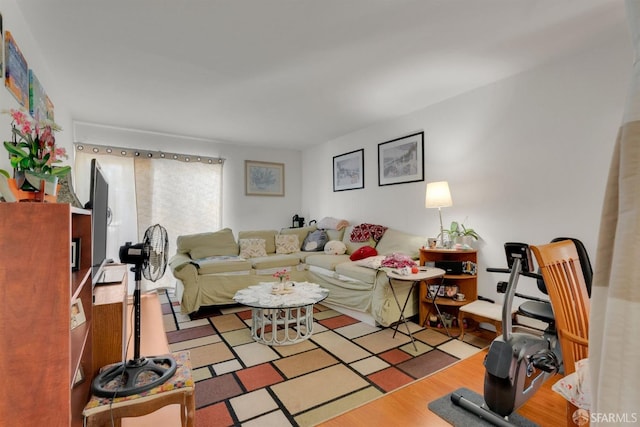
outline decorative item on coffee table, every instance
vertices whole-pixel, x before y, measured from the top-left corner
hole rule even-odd
[[[292,284],[289,280],[289,275],[287,270],[283,269],[273,274],[273,276],[279,279],[279,282],[274,283],[272,286],[272,294],[277,295],[281,295],[288,294],[293,292]]]

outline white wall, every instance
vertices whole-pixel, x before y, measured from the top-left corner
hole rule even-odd
[[[601,207],[612,149],[622,114],[632,61],[632,54],[626,28],[619,29],[588,50],[545,66],[473,91],[406,116],[349,134],[303,152],[304,177],[303,212],[310,217],[332,216],[347,219],[353,223],[371,222],[426,236],[435,236],[439,230],[437,210],[424,209],[424,195],[427,181],[449,180],[454,206],[442,209],[445,227],[453,220],[461,221],[478,231],[483,240],[479,243],[479,294],[496,298],[495,282],[508,277],[484,272],[486,267],[501,267],[506,265],[502,244],[508,241],[519,241],[535,244],[545,243],[558,236],[565,235],[581,239],[594,259]],[[425,182],[379,187],[377,183],[377,144],[421,130],[425,132]],[[365,161],[365,189],[332,193],[332,157],[364,147]],[[524,279],[521,290],[527,291],[534,287],[531,279]]]
[[[74,123],[74,141],[120,147],[145,149],[186,154],[221,157],[226,159],[223,168],[223,227],[230,227],[236,235],[239,230],[258,229],[278,229],[290,226],[292,216],[297,213],[301,204],[301,152],[296,150],[268,149],[201,140],[192,138],[131,130],[81,123]],[[281,163],[285,163],[285,197],[245,196],[244,160],[254,160]]]
[[[32,36],[26,21],[13,0],[0,0],[0,11],[2,15],[3,31],[7,30],[11,32],[27,62],[29,68],[33,69],[38,79],[53,103],[56,123],[62,127],[62,131],[55,134],[57,146],[66,148],[68,153],[72,153],[71,118],[68,111],[64,93],[58,91],[47,64],[43,62],[38,46]],[[4,69],[0,78],[0,111],[23,108],[14,97],[4,86]],[[0,141],[10,140],[11,136],[10,118],[8,114],[0,114]],[[12,171],[7,155],[3,153],[0,157],[0,169]],[[6,153],[3,147],[1,152]],[[28,110],[28,105],[23,109]]]

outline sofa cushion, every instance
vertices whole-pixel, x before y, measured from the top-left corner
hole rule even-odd
[[[266,250],[265,240],[256,238],[243,238],[239,239],[240,249],[240,257],[245,258],[245,259],[259,257],[263,257],[267,255]]]
[[[329,240],[335,240],[342,241],[344,236],[344,232],[345,230],[344,228],[340,230],[332,229],[327,229],[325,230],[329,236]]]
[[[238,239],[265,239],[265,247],[267,254],[274,254],[276,250],[275,243],[275,236],[278,232],[275,230],[257,230],[253,231],[240,231],[238,234]]]
[[[298,228],[286,228],[280,230],[279,234],[294,235],[298,236],[299,245],[298,249],[299,251],[304,240],[309,233],[317,229],[315,225],[311,225],[313,226],[309,226]]]
[[[377,274],[377,270],[359,266],[353,262],[344,262],[336,265],[335,270],[338,274],[370,284],[374,284]]]
[[[289,267],[293,267],[297,266],[300,262],[300,258],[295,255],[287,254],[279,255],[274,254],[267,256],[249,259],[254,269],[259,270],[267,270],[276,268]],[[262,272],[255,272],[258,274],[265,274]]]
[[[389,255],[393,253],[401,253],[409,256],[414,259],[419,258],[419,248],[425,245],[426,239],[425,237],[409,234],[391,228],[386,230],[381,239],[376,246],[378,253],[382,255]]]
[[[343,255],[330,255],[322,253],[323,254],[316,254],[307,256],[305,260],[306,264],[311,265],[329,270],[335,270],[336,265],[342,263],[349,261],[349,256],[345,254]]]
[[[300,248],[300,245],[297,234],[279,234],[275,236],[276,254],[288,254],[298,252]]]
[[[346,254],[350,255],[351,254],[361,247],[366,246],[376,247],[375,241],[372,239],[366,242],[353,242],[350,240],[351,232],[354,226],[349,226],[343,230],[343,236],[342,241],[345,245],[347,249]]]
[[[230,273],[245,272],[250,273],[252,266],[251,262],[240,258],[232,260],[221,260],[214,257],[197,261],[198,269],[198,274],[202,275],[209,274]]]
[[[219,231],[179,236],[177,238],[177,253],[189,253],[192,259],[199,259],[214,256],[234,256],[238,255],[238,245],[234,238],[232,230],[228,228],[224,228]]]
[[[370,257],[378,255],[378,253],[375,248],[368,246],[364,246],[359,248],[350,255],[350,260],[352,261],[356,261]]]

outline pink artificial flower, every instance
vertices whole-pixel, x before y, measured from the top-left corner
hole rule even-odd
[[[51,148],[55,146],[55,138],[53,134],[52,130],[50,126],[46,126],[43,130],[41,135],[39,136],[40,146],[42,148],[47,147]]]
[[[17,127],[19,128],[23,134],[27,134],[31,132],[31,122],[28,117],[26,113],[20,110],[11,109],[10,114]]]

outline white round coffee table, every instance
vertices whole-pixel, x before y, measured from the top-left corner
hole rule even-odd
[[[267,345],[288,345],[297,343],[307,339],[313,334],[313,305],[327,298],[329,291],[316,284],[307,282],[294,282],[290,292],[285,294],[273,294],[272,289],[273,283],[267,282],[245,288],[235,293],[234,300],[241,304],[251,307],[252,311],[252,318],[251,333],[254,340]]]

